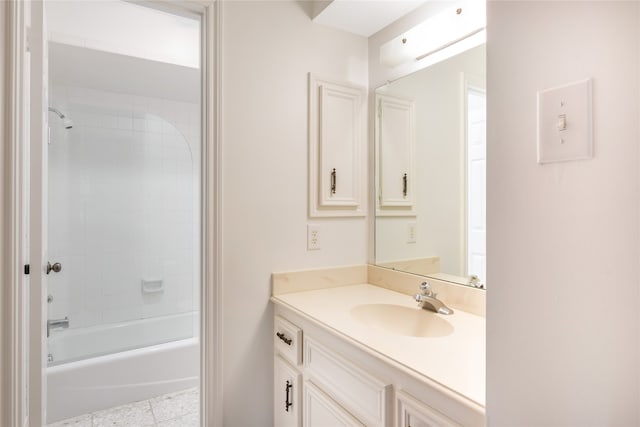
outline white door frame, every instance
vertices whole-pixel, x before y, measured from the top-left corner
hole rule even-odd
[[[47,229],[47,188],[48,162],[47,139],[48,116],[47,112],[48,102],[48,63],[46,39],[46,25],[44,17],[44,1],[34,1],[25,5],[25,17],[31,21],[27,33],[28,37],[29,67],[24,70],[29,77],[28,90],[28,98],[22,97],[27,103],[25,110],[25,121],[29,150],[28,160],[29,188],[29,199],[28,212],[22,212],[29,217],[28,260],[30,267],[28,290],[22,290],[28,294],[27,312],[19,319],[23,322],[28,318],[29,327],[20,329],[28,332],[27,364],[28,370],[28,393],[27,400],[28,426],[46,425],[46,361],[47,346],[44,336],[46,317],[47,276],[45,266],[48,260]]]
[[[40,247],[42,236],[34,233],[27,238],[29,211],[25,204],[25,183],[31,172],[30,139],[45,138],[44,133],[27,135],[34,109],[42,108],[27,100],[23,79],[30,75],[25,60],[27,56],[27,30],[31,39],[43,28],[25,28],[25,2],[5,2],[7,39],[4,49],[8,63],[5,85],[9,98],[4,120],[7,125],[8,148],[6,198],[8,202],[7,219],[3,225],[8,237],[5,275],[1,278],[6,284],[3,296],[2,330],[3,340],[0,393],[3,399],[0,409],[0,425],[39,427],[43,423],[42,384],[31,375],[28,386],[25,372],[28,366],[44,362],[40,357],[29,359],[29,350],[25,344],[29,337],[40,337],[44,322],[40,313],[28,328],[29,311],[38,307],[44,294],[36,275],[44,275],[44,265],[37,266],[24,255],[28,247],[33,255]],[[176,0],[161,2],[166,8],[198,13],[202,16],[202,134],[203,138],[202,175],[202,230],[201,337],[201,426],[222,426],[222,341],[221,188],[222,166],[220,145],[221,101],[221,2],[213,0]],[[26,290],[31,290],[35,299],[29,308],[24,307]],[[40,352],[43,343],[36,338],[32,342]],[[23,270],[26,263],[31,264],[30,275],[26,276]],[[32,1],[31,6],[42,7],[41,1]],[[42,114],[36,114],[36,120],[41,122]]]
[[[461,103],[462,107],[460,124],[462,129],[461,130],[463,148],[462,165],[463,176],[462,183],[462,205],[464,208],[464,214],[462,218],[461,230],[463,231],[461,235],[462,254],[461,259],[461,270],[468,279],[471,274],[478,273],[468,271],[469,261],[469,183],[468,164],[469,150],[468,141],[469,137],[468,132],[468,97],[470,92],[486,93],[486,86],[480,77],[466,73],[461,73],[462,91],[461,90],[462,98]],[[480,277],[482,283],[486,283],[486,277]]]
[[[7,205],[5,228],[7,238],[4,242],[6,254],[2,265],[5,273],[3,277],[3,290],[4,294],[2,322],[3,348],[2,381],[2,416],[0,420],[1,425],[22,426],[28,424],[26,398],[28,362],[27,355],[28,325],[25,325],[27,296],[29,277],[23,273],[24,266],[27,262],[28,216],[26,212],[28,197],[26,190],[29,171],[27,163],[29,156],[29,150],[25,122],[28,113],[25,97],[25,76],[26,29],[23,24],[25,9],[23,2],[5,2],[5,11],[6,37],[4,50],[7,63],[5,87],[8,103],[3,119],[6,126],[7,148],[7,158],[4,164],[7,168],[6,177],[8,181],[4,188]]]

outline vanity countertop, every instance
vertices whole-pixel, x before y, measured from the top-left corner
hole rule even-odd
[[[374,324],[362,322],[352,315],[356,307],[371,304],[381,304],[398,306],[416,309],[416,304],[410,296],[369,284],[356,284],[343,286],[274,295],[272,301],[294,311],[322,327],[326,328],[381,358],[398,365],[417,377],[435,382],[458,395],[484,407],[485,401],[485,318],[456,309],[453,315],[434,315],[442,318],[453,327],[453,332],[446,336],[432,337],[415,337],[391,333]],[[393,322],[392,318],[377,320]]]

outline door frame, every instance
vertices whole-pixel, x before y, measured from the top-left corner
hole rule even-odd
[[[7,66],[3,89],[7,96],[4,108],[3,121],[5,125],[5,136],[7,140],[5,165],[7,169],[5,175],[4,196],[6,211],[4,226],[4,236],[3,283],[2,350],[3,359],[2,368],[2,417],[0,421],[1,425],[24,426],[28,424],[26,393],[28,374],[28,348],[27,343],[29,336],[26,321],[29,276],[25,275],[23,269],[27,261],[29,219],[27,210],[28,196],[24,187],[28,184],[29,170],[27,162],[29,158],[28,134],[25,127],[28,105],[25,98],[24,79],[29,75],[25,73],[26,49],[26,29],[24,25],[25,4],[21,2],[4,2],[6,30],[4,44],[4,50]]]
[[[26,252],[42,241],[42,236],[29,235],[29,207],[25,202],[31,195],[24,191],[31,172],[30,142],[29,131],[32,106],[23,82],[29,75],[27,64],[28,40],[43,28],[26,28],[25,2],[11,1],[4,4],[6,30],[5,34],[4,53],[7,60],[6,75],[2,83],[8,96],[2,108],[7,144],[5,164],[7,180],[3,189],[7,208],[2,230],[8,238],[4,241],[3,286],[0,302],[2,306],[2,353],[0,370],[1,386],[0,425],[27,426],[41,423],[45,409],[40,398],[31,398],[43,395],[41,381],[27,380],[29,367],[41,362],[40,358],[31,358],[26,344],[30,337],[41,335],[43,319],[30,323],[28,293],[32,286],[30,282],[36,273],[44,274],[44,266],[31,266],[29,276],[24,273],[24,265],[30,263]],[[202,112],[201,235],[200,356],[201,426],[222,426],[222,420],[222,235],[221,197],[222,193],[221,112],[221,2],[214,0],[156,0],[153,4],[177,13],[186,12],[199,14],[202,18]],[[47,293],[37,288],[33,294],[39,298]],[[40,301],[33,301],[30,307],[35,307]],[[35,0],[31,5],[41,3]]]
[[[460,271],[463,271],[467,280],[472,273],[468,271],[469,269],[469,202],[469,179],[468,162],[469,152],[468,141],[469,137],[468,132],[468,97],[470,92],[476,92],[486,94],[486,85],[481,78],[473,74],[461,72],[461,102],[462,110],[460,116],[462,155],[461,161],[462,179],[462,186],[461,193],[462,197],[461,204],[464,210],[461,227],[462,232],[460,237],[462,251]],[[486,277],[481,277],[481,282],[486,283]]]

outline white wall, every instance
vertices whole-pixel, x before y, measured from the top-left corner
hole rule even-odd
[[[311,71],[325,77],[367,85],[367,39],[311,23],[306,9],[312,6],[311,2],[279,1],[242,2],[223,3],[222,155],[223,159],[223,278],[224,334],[223,343],[224,383],[224,426],[266,426],[272,424],[272,380],[273,364],[271,291],[270,274],[274,272],[325,266],[361,264],[367,261],[367,228],[365,219],[316,219],[312,222],[320,225],[321,251],[306,251],[307,196],[307,73]]]
[[[639,2],[585,2],[491,1],[488,10],[488,279],[492,286],[487,295],[487,408],[490,426],[638,426],[639,295],[638,291],[639,243],[638,176],[639,161]],[[536,91],[587,77],[593,77],[594,149],[594,160],[543,165],[536,164]]]

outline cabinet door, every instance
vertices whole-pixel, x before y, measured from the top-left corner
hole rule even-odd
[[[364,425],[312,383],[309,381],[305,381],[304,388],[304,420],[303,427],[364,427]]]
[[[406,215],[415,214],[415,202],[414,198],[416,182],[414,170],[415,124],[415,109],[413,100],[405,99],[383,95],[376,95],[377,111],[376,148],[376,167],[378,191],[378,213],[384,215]]]
[[[366,145],[366,90],[348,83],[322,80],[310,74],[309,81],[309,110],[310,114],[309,147],[309,200],[310,216],[365,216],[366,181],[364,152]]]
[[[460,427],[460,425],[444,415],[422,402],[416,399],[412,396],[402,391],[398,391],[397,396],[397,403],[398,427]]]
[[[280,427],[299,427],[301,424],[301,376],[299,372],[288,364],[280,355],[276,355],[274,363],[274,425]]]
[[[393,409],[392,386],[389,382],[378,379],[314,339],[307,337],[304,342],[304,354],[305,378],[310,379],[343,407],[356,416],[370,427],[386,427],[391,425]]]

